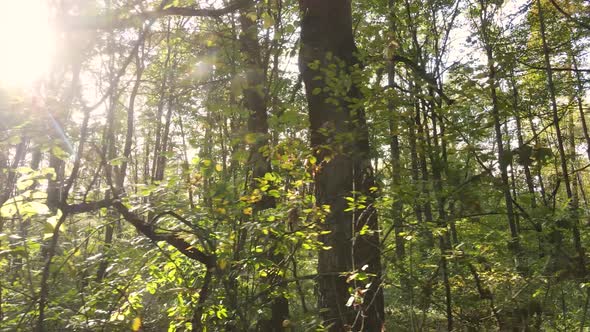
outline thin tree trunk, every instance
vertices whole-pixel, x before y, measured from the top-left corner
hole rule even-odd
[[[547,199],[547,196],[544,183],[544,179],[541,170],[541,165],[537,164],[535,168],[536,174],[537,179],[538,179],[541,198],[543,202],[543,206],[548,207],[549,203]],[[530,109],[528,109],[528,114],[529,124],[534,140],[535,146],[540,146],[540,142],[536,128],[533,119]]]
[[[120,191],[123,187],[131,154],[131,149],[133,144],[134,128],[135,102],[141,83],[141,79],[144,69],[142,62],[138,54],[136,61],[136,78],[129,99],[127,110],[127,127],[123,153],[123,161],[119,172],[119,176],[117,180],[117,187]]]
[[[161,147],[162,133],[162,122],[163,110],[164,110],[167,91],[168,72],[171,58],[171,52],[170,37],[171,33],[170,26],[170,19],[169,17],[166,27],[166,46],[167,44],[166,57],[163,66],[163,72],[162,83],[160,89],[159,101],[156,113],[155,121],[157,123],[155,135],[156,135],[153,151],[153,157],[151,169],[152,182],[158,178],[158,166],[160,162],[160,155],[164,152]]]
[[[583,132],[584,138],[586,142],[586,149],[588,157],[588,160],[590,160],[590,136],[584,110],[582,98],[584,96],[585,90],[582,82],[582,78],[580,73],[578,69],[577,58],[572,54],[572,63],[575,70],[577,88],[576,99],[577,104],[581,123]]]
[[[167,105],[167,110],[165,119],[164,130],[161,141],[161,151],[157,157],[156,175],[155,178],[156,181],[160,181],[164,179],[165,170],[168,157],[167,158],[167,153],[169,149],[170,136],[169,138],[172,115],[174,106],[173,101],[173,97],[169,95]]]
[[[510,168],[510,179],[509,177],[510,184],[510,188],[513,201],[514,205],[518,204],[518,198],[515,168],[515,162],[513,156],[507,166],[511,167]],[[504,134],[507,137],[506,144],[507,149],[510,151],[511,145],[512,147],[511,136],[508,127],[508,119],[506,119],[503,128]],[[518,214],[515,214],[515,221],[518,233],[520,234],[521,230],[520,229],[520,219]]]
[[[246,76],[247,87],[243,91],[245,108],[250,112],[248,119],[248,135],[254,135],[249,146],[249,160],[252,177],[250,185],[253,189],[256,185],[257,179],[272,171],[269,158],[264,154],[263,149],[269,142],[268,121],[266,97],[266,78],[263,70],[260,46],[258,40],[258,30],[257,23],[251,19],[246,11],[241,11],[239,19],[242,31],[240,38],[240,50],[245,54]],[[261,320],[259,327],[261,331],[283,331],[283,322],[289,317],[289,310],[288,301],[284,295],[280,295],[271,299],[271,316],[269,320]],[[257,213],[266,209],[274,208],[276,204],[274,197],[265,194],[254,206],[253,216],[256,217]],[[269,251],[269,257],[277,269],[284,256],[276,253],[272,247]],[[282,278],[278,273],[268,277],[268,283],[275,283]]]
[[[581,242],[581,238],[578,224],[579,222],[576,214],[577,202],[574,200],[571,182],[569,176],[567,161],[559,119],[558,108],[557,104],[555,86],[553,80],[553,72],[550,60],[550,52],[546,36],[546,31],[544,17],[544,12],[540,0],[537,0],[538,13],[539,17],[541,38],[542,43],[545,68],[551,104],[553,123],[555,129],[558,147],[562,176],[566,191],[567,197],[573,213],[572,230],[574,247],[577,253],[580,267],[584,272],[585,268],[585,254]]]
[[[426,110],[430,109],[432,115],[432,119],[435,119],[434,112],[435,104],[431,101],[422,100],[424,115],[423,125],[424,129],[424,137],[429,156],[431,163],[434,193],[437,201],[438,217],[438,227],[447,229],[447,215],[444,206],[444,201],[442,197],[442,183],[439,157],[438,156],[438,137],[435,120],[432,125],[433,138],[430,137],[430,131],[428,127],[428,115]],[[454,319],[452,309],[452,291],[449,278],[450,272],[447,256],[450,252],[451,248],[451,241],[448,231],[438,237],[439,243],[439,248],[441,256],[441,271],[445,293],[445,307],[447,322],[447,330],[451,332],[454,328]],[[429,95],[433,99],[433,93],[431,88]],[[457,234],[452,234],[455,239]],[[422,162],[426,163],[425,157]],[[423,151],[424,156],[427,151]]]
[[[107,113],[107,121],[104,133],[103,142],[103,148],[102,155],[106,157],[106,160],[112,160],[116,157],[115,117],[117,98],[117,96],[111,96],[110,103]],[[108,267],[108,256],[112,244],[114,232],[114,223],[108,222],[105,226],[103,250],[103,256],[96,273],[96,281],[100,284],[106,275],[106,271]],[[124,181],[124,176],[121,176],[119,171],[109,164],[105,164],[105,170],[107,179],[111,179],[115,178],[116,183],[112,183],[109,185],[117,185],[119,181]],[[104,198],[108,198],[117,194],[108,190]],[[114,212],[108,212],[109,215],[113,216]],[[113,171],[117,175],[113,178]]]
[[[391,97],[388,102],[389,120],[389,128],[391,140],[390,145],[392,176],[392,185],[394,201],[392,205],[392,212],[394,225],[395,239],[395,248],[396,256],[400,264],[402,264],[405,254],[404,241],[403,236],[399,235],[403,232],[403,224],[402,213],[403,203],[401,199],[401,175],[399,139],[398,135],[399,131],[399,116]],[[388,85],[391,86],[395,85],[395,65],[393,61],[389,60],[387,66]],[[389,19],[390,33],[395,34],[394,12],[394,0],[389,0],[388,4],[390,16]]]
[[[519,97],[518,88],[514,76],[513,72],[510,79],[512,93],[513,103],[512,105],[516,124],[517,138],[519,150],[524,151],[522,150],[530,147],[524,145],[524,141],[521,118],[519,111]],[[528,160],[521,161],[523,167],[525,176],[525,180],[527,187],[529,193],[531,197],[531,208],[533,209],[537,207],[535,191],[535,187],[532,175],[530,169],[529,165]]]
[[[550,60],[550,53],[546,38],[544,15],[540,0],[537,0],[538,11],[540,23],[541,36],[545,68],[547,79],[549,93],[550,97],[553,125],[555,129],[562,175],[568,200],[571,200],[572,196],[571,184],[568,171],[566,155],[563,140],[562,130],[559,121],[559,115],[556,96],[555,86],[553,80],[553,73]]]
[[[503,140],[500,115],[500,108],[496,88],[496,68],[494,60],[493,52],[487,36],[481,36],[485,41],[485,45],[487,58],[488,74],[492,104],[492,113],[496,140],[498,160],[500,171],[502,187],[506,208],[507,216],[511,239],[509,244],[509,248],[513,254],[516,261],[517,267],[520,267],[520,257],[522,253],[512,199],[507,169],[508,164]],[[482,22],[482,25],[487,26],[490,22]]]

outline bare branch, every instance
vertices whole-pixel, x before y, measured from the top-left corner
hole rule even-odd
[[[214,255],[209,255],[198,249],[179,236],[181,232],[158,232],[155,226],[151,223],[146,222],[139,216],[132,212],[117,199],[105,199],[93,202],[86,202],[75,204],[63,204],[60,208],[63,212],[63,216],[81,213],[91,212],[101,208],[112,207],[116,209],[124,218],[128,222],[132,224],[138,231],[150,239],[155,242],[164,241],[171,245],[188,257],[202,263],[208,268],[214,268],[216,265],[216,260]],[[172,212],[165,213],[184,220],[185,219]]]
[[[551,70],[554,71],[561,71],[561,72],[565,71],[569,71],[573,72],[582,73],[587,72],[585,73],[590,73],[590,69],[583,69],[585,68],[580,69],[565,67],[553,67],[552,65]],[[543,67],[541,67],[529,64],[523,61],[518,60],[519,63],[523,65],[529,69],[540,70],[547,70],[547,68]]]
[[[188,257],[202,263],[208,268],[214,268],[216,265],[216,259],[214,255],[207,254],[196,248],[185,240],[180,237],[178,233],[173,232],[159,233],[154,226],[146,222],[138,215],[132,212],[119,201],[115,201],[112,206],[130,223],[141,233],[153,241],[164,241],[174,247]]]
[[[63,212],[65,214],[76,214],[90,212],[95,211],[99,209],[109,207],[112,205],[113,201],[112,199],[104,199],[99,201],[89,202],[85,202],[74,204],[68,204],[64,203],[59,207]]]

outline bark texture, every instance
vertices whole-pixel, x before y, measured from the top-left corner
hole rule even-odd
[[[311,129],[311,143],[318,162],[318,169],[315,175],[317,205],[330,205],[330,211],[323,224],[323,228],[331,233],[322,236],[320,240],[331,249],[320,251],[318,265],[318,279],[319,305],[325,325],[332,331],[381,331],[383,324],[383,295],[380,287],[381,271],[379,240],[377,231],[362,236],[358,232],[364,228],[373,231],[378,230],[377,217],[372,204],[372,193],[370,188],[374,187],[374,178],[370,160],[368,133],[363,111],[360,105],[359,83],[353,69],[359,65],[355,57],[355,47],[352,24],[351,5],[349,0],[302,0],[299,5],[302,13],[301,34],[300,68],[305,86]],[[374,275],[370,280],[348,282],[343,273],[360,269],[367,264],[366,271]],[[349,205],[345,197],[353,197],[357,203],[365,196],[364,207],[345,212]],[[355,295],[357,300],[349,302],[350,296]],[[364,289],[369,281],[371,286]]]

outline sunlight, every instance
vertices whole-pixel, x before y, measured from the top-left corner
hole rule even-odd
[[[45,0],[0,0],[0,47],[2,51],[0,53],[0,86],[20,88],[28,88],[47,74],[53,56],[55,36],[49,22],[49,11]]]

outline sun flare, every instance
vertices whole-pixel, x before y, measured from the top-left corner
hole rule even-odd
[[[23,88],[31,87],[47,74],[53,57],[55,36],[50,24],[50,13],[45,0],[0,0],[0,46],[2,50],[0,54],[0,86]]]

